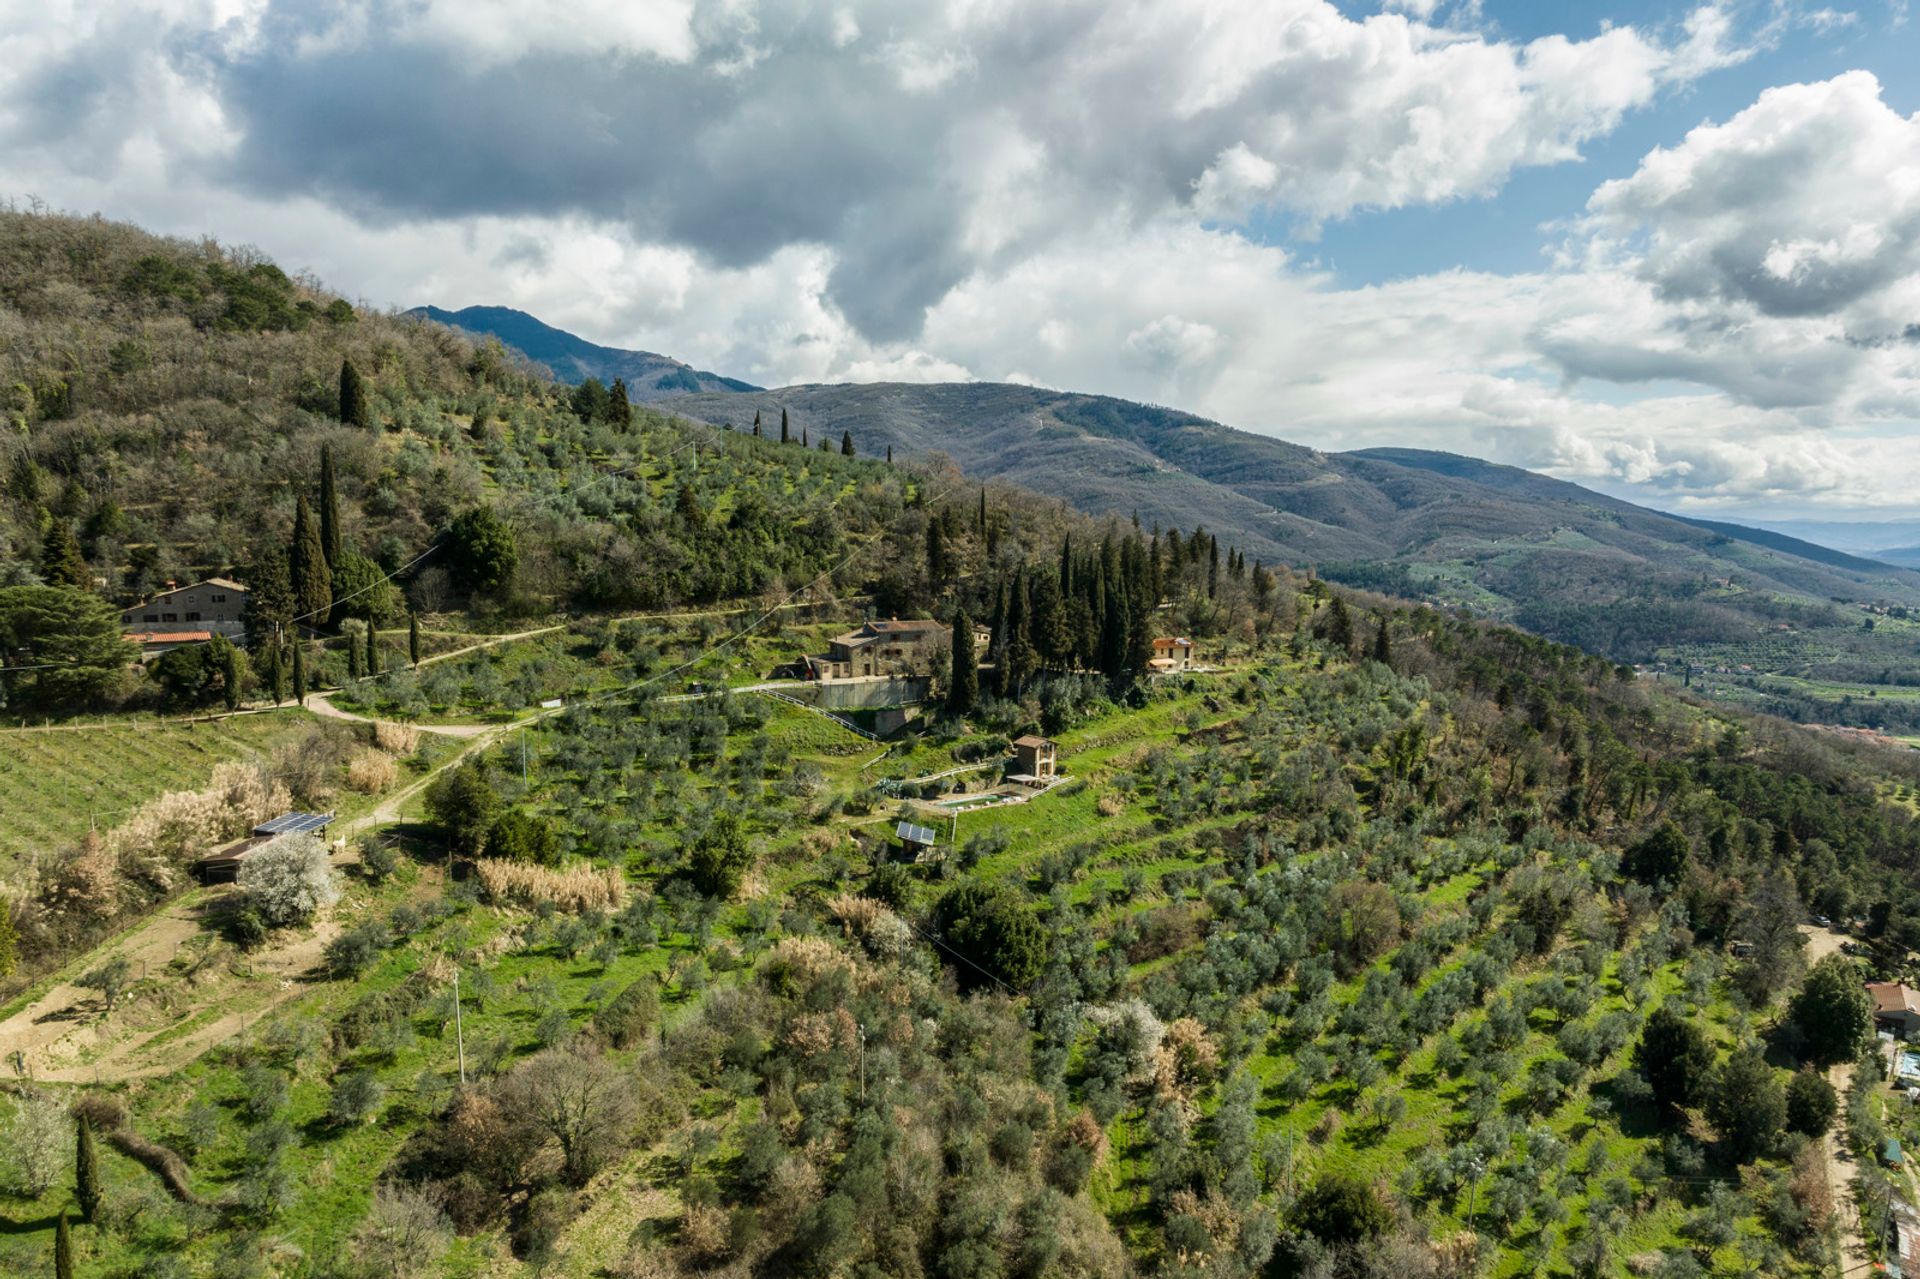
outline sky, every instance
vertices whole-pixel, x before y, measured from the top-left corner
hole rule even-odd
[[[0,0],[0,196],[251,246],[372,306],[506,304],[605,344],[653,350],[756,383],[1003,379],[1167,404],[1327,450],[1387,445],[1448,450],[1535,469],[1672,511],[1737,518],[1920,518],[1920,16],[1903,0],[1595,0],[828,0]]]

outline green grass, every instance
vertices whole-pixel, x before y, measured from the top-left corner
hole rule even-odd
[[[167,791],[201,788],[221,762],[258,758],[306,733],[312,720],[291,710],[198,723],[131,723],[53,731],[13,731],[0,736],[0,866],[33,852],[50,851],[75,841],[94,825],[104,828],[122,823],[137,807]]]

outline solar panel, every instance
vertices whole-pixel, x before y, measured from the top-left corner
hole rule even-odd
[[[903,821],[896,826],[896,836],[904,841],[930,845],[936,842],[935,832],[930,828]]]
[[[318,831],[333,822],[333,813],[296,812],[283,814],[255,827],[253,833],[257,835],[280,835]]]

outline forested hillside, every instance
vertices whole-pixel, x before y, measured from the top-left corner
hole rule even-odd
[[[754,393],[688,395],[667,406],[708,421],[737,424],[782,409],[828,434],[845,429],[908,454],[947,453],[965,470],[1060,496],[1086,512],[1136,515],[1149,524],[1201,524],[1266,561],[1313,567],[1330,579],[1450,606],[1462,605],[1622,661],[1662,665],[1681,681],[1690,667],[1706,677],[1700,686],[1746,706],[1805,720],[1920,732],[1920,629],[1905,616],[1920,600],[1920,576],[1763,532],[1694,524],[1510,467],[1406,448],[1330,455],[1172,410],[1097,396],[997,384],[800,386]],[[1864,627],[1867,606],[1898,611],[1887,629]]]
[[[1920,771],[1911,758],[1716,707],[1608,660],[1477,617],[1331,584],[1182,518],[1098,518],[938,463],[890,465],[884,435],[770,405],[724,429],[644,410],[602,385],[564,386],[444,327],[361,311],[240,251],[161,241],[107,222],[10,215],[0,225],[0,322],[10,391],[0,597],[9,727],[0,748],[40,772],[0,771],[0,1057],[0,1271],[98,1276],[779,1276],[1038,1279],[1123,1275],[1352,1277],[1830,1275],[1853,1254],[1877,1256],[1902,1174],[1877,1171],[1872,1155],[1920,1128],[1882,1080],[1865,978],[1920,980]],[[778,672],[867,617],[937,617],[944,643],[912,653],[915,715],[888,732],[873,707],[827,708]],[[132,672],[113,606],[161,583],[219,571],[254,587],[249,644],[184,647]],[[192,885],[197,859],[293,807],[330,813],[340,848],[300,835],[257,847],[234,885]],[[94,810],[103,783],[120,787],[130,811]]]

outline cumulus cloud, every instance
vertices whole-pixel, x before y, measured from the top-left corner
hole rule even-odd
[[[1587,39],[1503,40],[1478,28],[1477,5],[1406,0],[1357,19],[1321,0],[1224,0],[1197,10],[1143,0],[925,4],[694,0],[595,5],[595,22],[549,0],[156,0],[133,11],[54,0],[0,29],[0,186],[181,231],[219,230],[384,303],[513,304],[600,341],[657,350],[757,382],[1006,379],[1166,402],[1321,447],[1407,444],[1454,449],[1693,504],[1809,495],[1837,502],[1889,501],[1920,479],[1901,439],[1920,415],[1919,125],[1889,108],[1868,76],[1776,89],[1598,188],[1549,269],[1514,276],[1456,270],[1350,289],[1244,228],[1257,211],[1281,212],[1298,225],[1493,192],[1521,168],[1564,162],[1664,91],[1749,55],[1724,6],[1701,6],[1665,32],[1615,26]]]

